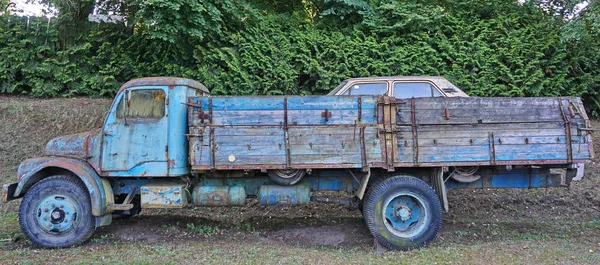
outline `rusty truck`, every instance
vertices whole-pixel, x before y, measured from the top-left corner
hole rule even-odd
[[[18,182],[2,186],[2,201],[6,202],[21,198],[19,221],[23,232],[35,245],[52,248],[83,244],[98,227],[110,224],[114,215],[133,215],[145,208],[180,208],[194,206],[243,206],[249,200],[256,200],[265,205],[289,205],[306,204],[312,201],[332,201],[355,206],[362,211],[366,225],[376,241],[387,248],[403,250],[423,246],[433,240],[440,229],[443,211],[448,211],[447,190],[459,188],[517,188],[568,187],[582,165],[593,158],[590,122],[579,97],[495,98],[469,97],[446,79],[439,77],[388,77],[348,79],[326,96],[211,96],[205,86],[194,80],[169,77],[154,77],[131,80],[119,89],[100,129],[56,138],[47,143],[44,156],[23,161],[17,169]],[[335,200],[314,195],[325,190],[344,191],[351,196]]]

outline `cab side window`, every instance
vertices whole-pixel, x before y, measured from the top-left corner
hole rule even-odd
[[[439,97],[443,96],[433,85],[427,82],[395,82],[394,85],[394,97],[399,98],[406,98],[435,97]]]
[[[157,89],[153,89],[151,90],[131,90],[129,93],[129,104],[126,108],[126,97],[122,97],[121,101],[117,107],[117,118],[123,118],[134,119],[138,118],[145,119],[161,119],[165,114],[165,91]]]
[[[385,95],[387,92],[387,83],[358,83],[360,84],[355,84],[350,87],[347,91],[345,91],[344,95]]]

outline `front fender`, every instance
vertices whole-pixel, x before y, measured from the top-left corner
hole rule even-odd
[[[108,211],[108,204],[114,204],[114,196],[109,182],[105,179],[101,178],[95,170],[84,161],[72,158],[60,157],[42,157],[25,160],[18,166],[17,176],[19,181],[14,193],[15,198],[22,197],[27,190],[37,182],[42,179],[50,176],[57,171],[69,171],[78,177],[84,184],[87,188],[91,199],[92,215],[97,216],[107,215]]]

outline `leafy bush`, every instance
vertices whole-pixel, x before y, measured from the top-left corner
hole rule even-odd
[[[307,94],[325,94],[347,77],[395,75],[443,75],[473,96],[552,96],[565,95],[582,96],[588,107],[596,116],[600,110],[600,22],[600,8],[596,1],[591,2],[585,10],[575,13],[573,1],[541,7],[544,1],[527,1],[523,3],[496,0],[444,1],[365,1],[361,0],[309,1],[207,1],[137,0],[126,6],[115,6],[114,1],[97,1],[97,7],[124,15],[127,23],[115,24],[95,24],[82,20],[81,10],[72,15],[67,7],[59,5],[60,16],[50,21],[44,18],[27,18],[5,15],[0,18],[0,93],[40,96],[112,96],[123,82],[133,78],[145,76],[179,76],[193,78],[202,82],[215,94],[242,95]]]

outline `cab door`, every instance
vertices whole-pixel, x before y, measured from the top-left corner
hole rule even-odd
[[[168,172],[168,123],[167,102],[166,98],[167,92],[163,87],[139,87],[125,90],[115,102],[105,122],[103,134],[102,159],[101,170],[108,176],[166,176]]]

